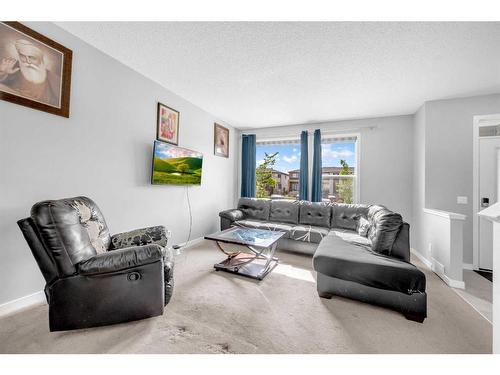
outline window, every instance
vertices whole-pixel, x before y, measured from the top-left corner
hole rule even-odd
[[[300,141],[297,137],[293,139],[273,140],[257,140],[256,151],[256,196],[260,198],[279,198],[298,199],[299,195],[300,155]],[[357,199],[357,152],[358,136],[352,135],[322,135],[322,201],[345,203],[355,203]],[[313,164],[312,143],[309,143],[309,168]]]
[[[300,162],[300,143],[299,139],[294,139],[290,140],[266,141],[257,141],[256,150],[256,197],[263,197],[298,199]]]
[[[356,202],[357,166],[357,136],[332,137],[324,136],[322,139],[322,198],[331,202],[348,203],[352,203]]]

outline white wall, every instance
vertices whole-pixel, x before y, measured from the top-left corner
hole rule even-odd
[[[1,210],[0,225],[1,251],[0,274],[0,304],[41,290],[44,284],[41,274],[16,224],[17,220],[28,216],[32,204],[41,200],[86,195],[95,200],[103,212],[112,233],[153,225],[163,224],[173,232],[173,243],[185,242],[188,232],[188,219],[185,187],[150,185],[152,145],[156,135],[156,105],[160,101],[180,111],[180,146],[204,153],[202,185],[189,187],[194,217],[192,239],[217,230],[219,225],[218,211],[234,206],[237,193],[237,163],[239,150],[236,131],[231,128],[230,159],[213,156],[213,123],[218,119],[50,23],[27,23],[27,25],[73,50],[73,66],[71,104],[71,117],[67,119],[0,100],[0,200]]]
[[[425,207],[425,105],[419,108],[414,116],[413,133],[413,183],[413,194],[412,211],[413,215],[411,237],[411,243],[412,247],[419,250],[424,256],[428,258],[426,245],[424,246],[423,236],[424,218],[423,208]]]
[[[424,217],[422,229],[423,237],[423,241],[427,246],[425,257],[430,264],[432,270],[438,274],[449,286],[460,288],[464,289],[463,274],[463,224],[465,219],[464,215],[458,214],[453,214],[443,211],[425,208],[424,210]]]
[[[257,139],[261,138],[283,136],[295,136],[299,137],[302,130],[313,130],[319,128],[322,132],[333,131],[357,132],[361,133],[360,152],[360,203],[376,204],[382,204],[402,215],[405,221],[411,222],[412,216],[413,140],[413,116],[410,115],[332,122],[327,123],[298,125],[270,128],[248,129],[243,132],[257,134]]]
[[[500,94],[426,102],[416,115],[414,123],[414,144],[415,156],[414,177],[416,178],[414,202],[414,218],[418,225],[420,212],[425,207],[463,214],[467,216],[464,226],[464,263],[473,263],[472,233],[473,177],[473,116],[500,112]],[[427,257],[426,243],[421,242],[423,236],[422,232],[414,232],[417,238],[414,243],[419,244],[415,248]],[[468,196],[468,205],[457,204],[457,196]]]
[[[426,196],[425,203],[427,207],[465,214],[467,218],[464,228],[464,263],[473,263],[473,245],[472,230],[473,220],[472,216],[473,192],[473,116],[500,112],[500,94],[448,100],[426,102]],[[457,204],[457,196],[465,196],[469,197],[467,206]]]
[[[500,288],[500,277],[495,276],[493,282],[493,354],[500,354]],[[495,223],[493,229],[493,242],[496,249],[500,248],[500,223]],[[500,274],[500,256],[496,253],[493,260],[493,271],[495,275],[496,275]]]

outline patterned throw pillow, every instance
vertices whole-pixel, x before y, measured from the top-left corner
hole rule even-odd
[[[370,227],[370,224],[368,220],[363,217],[361,217],[358,222],[357,230],[358,234],[364,237],[367,237],[368,231]]]

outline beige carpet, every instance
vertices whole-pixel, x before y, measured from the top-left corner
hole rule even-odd
[[[330,300],[321,299],[317,296],[314,279],[315,275],[311,268],[311,257],[280,252],[281,263],[265,280],[258,282],[223,272],[215,272],[211,266],[224,258],[210,241],[203,241],[177,257],[174,296],[163,316],[135,322],[93,329],[54,333],[48,332],[47,305],[40,306],[0,319],[0,353],[7,353],[492,353],[492,325],[430,271],[414,260],[426,272],[428,287],[428,319],[422,324],[409,321],[399,314],[389,310],[338,297]]]

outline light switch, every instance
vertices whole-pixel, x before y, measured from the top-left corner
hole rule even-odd
[[[457,196],[457,204],[468,204],[468,200],[467,196]]]

